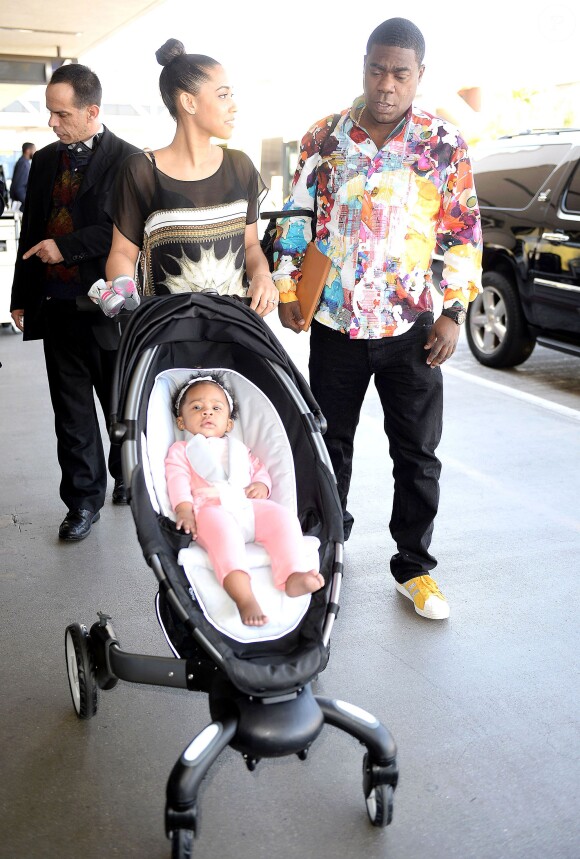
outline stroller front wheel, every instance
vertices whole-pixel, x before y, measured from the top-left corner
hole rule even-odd
[[[193,849],[194,831],[187,829],[178,829],[172,831],[172,850],[171,859],[191,859],[193,855]]]
[[[391,785],[380,784],[372,788],[370,793],[366,798],[366,804],[368,817],[373,826],[380,827],[385,827],[392,821],[394,792]]]
[[[392,823],[394,802],[394,786],[397,780],[393,781],[389,769],[373,764],[367,752],[363,760],[363,787],[368,817],[373,826],[384,827]]]
[[[88,719],[94,716],[97,711],[98,701],[97,697],[98,691],[93,653],[89,635],[86,626],[75,623],[68,626],[65,633],[65,651],[67,671],[72,701],[77,716],[81,719]]]

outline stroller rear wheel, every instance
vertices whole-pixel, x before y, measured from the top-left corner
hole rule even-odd
[[[187,829],[177,829],[172,832],[172,859],[190,859],[193,855],[193,849],[194,831]]]
[[[75,712],[80,719],[88,719],[94,716],[97,711],[98,701],[98,690],[94,660],[90,638],[86,626],[75,623],[68,626],[65,633],[65,651],[67,671],[70,691]]]

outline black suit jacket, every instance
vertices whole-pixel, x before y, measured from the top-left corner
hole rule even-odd
[[[24,204],[29,173],[31,165],[31,160],[22,155],[15,164],[10,189],[10,196],[12,200],[17,201]]]
[[[114,189],[117,172],[125,158],[139,150],[105,128],[100,142],[90,160],[72,209],[74,231],[55,240],[66,265],[78,265],[82,282],[87,291],[96,280],[105,277],[105,266],[112,242]],[[53,187],[59,163],[58,141],[36,151],[31,166],[12,289],[11,310],[24,309],[24,340],[37,339],[44,337],[45,265],[35,256],[23,261],[22,255],[36,244],[46,238],[46,226],[51,211]],[[119,322],[106,317],[99,308],[86,299],[97,340],[103,348],[115,349],[119,339]]]

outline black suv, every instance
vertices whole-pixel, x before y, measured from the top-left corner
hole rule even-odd
[[[560,129],[527,132],[502,138],[473,161],[476,187],[481,209],[484,245],[483,260],[483,292],[469,305],[466,333],[470,349],[479,362],[489,367],[500,368],[516,366],[528,358],[536,343],[580,356],[580,130]]]

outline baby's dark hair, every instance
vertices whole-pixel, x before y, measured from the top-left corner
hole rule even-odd
[[[210,382],[216,384],[224,390],[227,399],[231,401],[230,412],[230,418],[233,420],[237,419],[239,412],[237,402],[230,387],[224,380],[224,374],[216,372],[210,372],[201,370],[198,374],[192,374],[187,382],[181,385],[175,394],[172,401],[173,411],[178,418],[181,414],[181,407],[187,390],[197,383]]]

